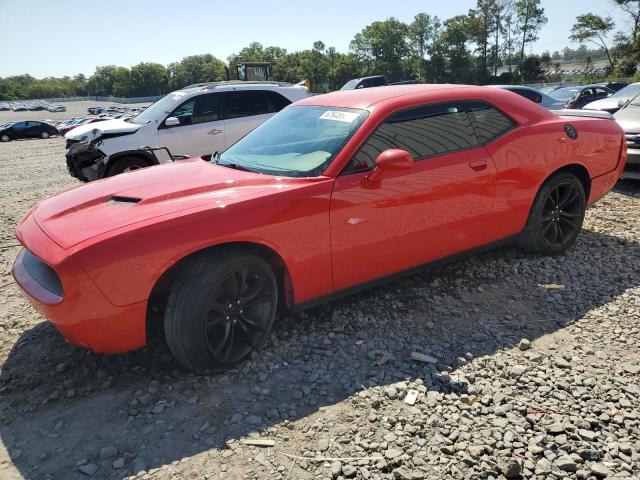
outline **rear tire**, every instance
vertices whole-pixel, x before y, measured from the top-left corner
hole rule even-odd
[[[48,139],[50,136],[48,132],[44,131],[41,134],[41,138],[44,139]]]
[[[536,196],[525,227],[518,240],[518,245],[525,250],[550,255],[560,254],[569,248],[575,241],[582,227],[586,208],[586,197],[583,185],[575,175],[564,171],[553,176],[545,182]]]
[[[105,177],[115,176],[116,175],[136,170],[150,166],[146,160],[136,157],[124,157],[116,160],[110,165],[106,172]]]
[[[252,253],[231,250],[212,252],[195,258],[187,263],[176,278],[168,298],[164,322],[165,337],[170,351],[182,365],[197,372],[218,371],[229,369],[242,362],[258,349],[268,336],[276,316],[278,303],[278,289],[275,275],[269,264],[261,257]]]

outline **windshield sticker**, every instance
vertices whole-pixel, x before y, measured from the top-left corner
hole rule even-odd
[[[350,123],[357,119],[359,115],[358,113],[341,111],[327,111],[321,115],[319,119],[337,121],[341,122]]]

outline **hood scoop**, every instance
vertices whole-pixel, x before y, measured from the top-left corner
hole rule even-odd
[[[107,203],[118,204],[135,204],[141,201],[142,199],[140,198],[124,196],[112,196],[108,201]]]

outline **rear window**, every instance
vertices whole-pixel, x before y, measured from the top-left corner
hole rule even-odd
[[[223,95],[223,114],[225,119],[230,119],[248,116],[258,115],[270,113],[268,102],[264,91],[237,91],[235,92],[225,92]]]

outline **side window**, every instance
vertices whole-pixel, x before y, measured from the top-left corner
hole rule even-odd
[[[526,89],[513,89],[512,91],[515,93],[519,94],[519,95],[532,101],[535,103],[541,103],[542,99],[542,96],[538,93],[534,91]]]
[[[180,122],[180,126],[190,125],[214,121],[219,119],[219,94],[204,94],[188,100],[177,108],[169,115],[177,118]]]
[[[490,105],[483,102],[471,102],[466,105],[466,109],[478,140],[480,144],[485,144],[515,126],[515,122],[498,110]]]
[[[196,98],[192,98],[181,105],[174,110],[169,116],[176,117],[180,122],[180,126],[190,125],[195,109]]]
[[[477,146],[478,142],[468,117],[461,104],[441,104],[412,109],[396,113],[379,126],[355,155],[345,171],[358,171],[374,168],[377,156],[384,150],[395,148],[406,150],[416,159],[457,151]]]
[[[27,122],[18,122],[13,125],[13,129],[16,130],[22,130],[27,128]]]
[[[593,97],[593,90],[590,88],[583,90],[580,96],[583,98],[589,98]]]
[[[596,96],[602,98],[602,97],[606,97],[608,94],[608,93],[605,89],[601,88],[597,88],[595,89],[596,93]]]
[[[277,112],[281,110],[285,107],[292,103],[291,101],[279,93],[272,91],[264,91],[267,97],[269,102],[269,112]]]
[[[223,114],[225,119],[230,119],[248,116],[259,115],[269,113],[269,109],[266,96],[264,91],[237,91],[233,92],[228,92],[223,94]]]

